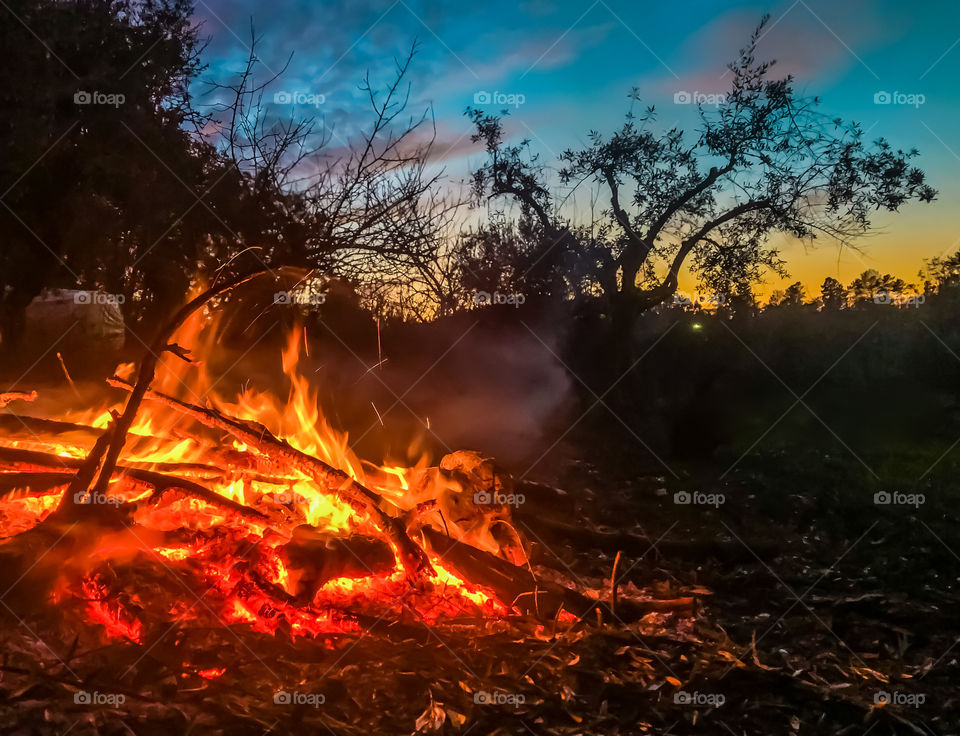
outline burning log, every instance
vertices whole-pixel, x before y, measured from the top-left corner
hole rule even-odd
[[[289,570],[297,575],[295,596],[300,599],[310,600],[324,583],[335,578],[355,578],[388,573],[394,567],[393,551],[385,541],[356,534],[346,538],[324,534],[308,524],[295,528],[291,541],[279,549],[281,558]]]
[[[0,461],[5,461],[5,467],[19,471],[15,473],[0,473],[0,493],[28,486],[33,492],[42,487],[48,492],[54,488],[72,483],[77,473],[55,472],[62,469],[79,470],[85,461],[79,458],[66,458],[46,453],[12,448],[0,448]],[[154,489],[155,496],[169,489],[177,489],[211,504],[237,513],[249,518],[264,520],[269,518],[265,514],[231,500],[193,481],[138,467],[121,465],[116,468],[115,478],[128,482],[119,489],[136,487],[135,481],[141,485]]]
[[[471,538],[476,546],[481,537],[490,549],[498,548],[501,556],[516,565],[524,565],[528,559],[522,541],[513,523],[510,501],[516,500],[512,478],[500,469],[493,460],[474,451],[460,450],[443,456],[438,467],[421,468],[410,475],[409,484],[418,496],[436,494],[434,508],[417,510],[417,518],[423,517],[435,529],[461,539]]]
[[[169,489],[179,490],[213,505],[235,512],[245,517],[263,521],[269,519],[267,515],[223,496],[195,482],[182,478],[174,477],[151,471],[118,466],[117,471],[121,477],[128,477],[154,488],[156,496]]]
[[[177,345],[170,342],[175,332],[198,310],[214,299],[257,277],[264,275],[265,271],[255,271],[210,288],[186,304],[159,331],[140,362],[136,381],[122,413],[112,412],[113,422],[95,444],[83,466],[77,473],[76,482],[83,480],[87,483],[80,491],[86,492],[93,482],[92,490],[96,495],[105,493],[145,394],[154,379],[161,354],[168,351],[182,359],[186,357],[184,351]],[[77,505],[70,496],[71,486],[64,498],[67,505],[72,504],[74,516]],[[58,511],[71,512],[62,504]]]
[[[28,472],[34,470],[41,471],[71,469],[75,470],[83,464],[83,458],[64,457],[50,453],[14,448],[0,447],[0,469],[12,471],[24,471]]]
[[[13,414],[0,414],[0,431],[6,436],[16,436],[23,431],[31,438],[42,436],[56,437],[66,434],[74,433],[78,435],[95,441],[102,434],[102,430],[90,426],[68,422]]]
[[[274,436],[265,426],[227,416],[211,408],[195,405],[148,388],[143,398],[161,403],[192,418],[206,426],[219,429],[228,433],[281,465],[286,464],[307,475],[322,487],[328,489],[357,512],[372,515],[376,525],[396,547],[404,567],[412,577],[433,573],[433,569],[424,551],[410,538],[402,521],[386,513],[380,506],[385,502],[380,495],[359,483],[344,472],[293,447],[285,441]],[[132,391],[131,383],[114,376],[107,380],[111,386]]]
[[[32,450],[0,446],[0,471],[29,471],[34,468],[45,470],[65,468],[77,469],[83,463],[83,458],[68,457]],[[149,470],[165,473],[177,472],[207,474],[222,478],[224,474],[220,468],[211,465],[196,463],[159,462],[155,463],[148,462],[126,461],[124,467],[129,468]],[[282,479],[272,479],[278,483],[286,482]],[[264,482],[270,482],[265,477]]]
[[[0,392],[0,409],[15,401],[21,401],[32,402],[36,400],[38,396],[36,391],[27,392],[14,391]]]
[[[534,614],[544,618],[555,618],[563,608],[580,618],[588,614],[595,603],[575,592],[556,586],[538,582],[528,568],[515,566],[493,555],[458,541],[429,527],[424,527],[422,532],[430,547],[461,577],[493,590],[501,601],[518,608],[521,612]]]
[[[75,473],[59,472],[15,472],[13,473],[0,473],[0,497],[15,490],[26,490],[28,495],[37,496],[46,495],[57,488],[69,485],[74,477]]]

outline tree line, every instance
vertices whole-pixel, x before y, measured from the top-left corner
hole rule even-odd
[[[727,296],[722,294],[704,294],[690,295],[679,291],[674,295],[673,304],[692,310],[703,309],[729,313],[738,309],[756,313],[762,309],[805,307],[821,311],[838,311],[842,309],[861,308],[870,305],[885,305],[917,308],[938,296],[943,299],[952,298],[960,285],[960,252],[925,260],[919,275],[923,280],[920,286],[888,273],[882,274],[875,269],[864,270],[846,286],[834,277],[826,276],[817,293],[808,293],[807,287],[799,280],[782,289],[773,290],[764,303],[751,295],[728,302]]]

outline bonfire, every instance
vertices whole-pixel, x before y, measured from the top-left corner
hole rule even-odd
[[[365,639],[410,643],[424,652],[423,632],[459,660],[446,642],[482,636],[523,637],[551,658],[558,632],[610,623],[636,622],[648,633],[668,616],[691,614],[694,598],[652,598],[633,587],[618,594],[615,562],[608,589],[577,590],[574,581],[529,559],[530,545],[510,513],[522,495],[538,491],[532,484],[517,484],[491,459],[475,451],[454,451],[434,461],[425,455],[412,465],[370,463],[353,454],[346,435],[327,422],[300,360],[309,349],[305,329],[291,328],[279,359],[285,377],[283,391],[247,385],[233,396],[219,389],[206,360],[219,342],[218,316],[226,293],[248,279],[240,279],[200,293],[165,326],[139,363],[121,363],[105,381],[102,405],[58,412],[41,390],[0,393],[0,603],[30,636],[15,639],[11,672],[20,679],[27,673],[21,664],[40,657],[38,677],[74,694],[76,707],[117,708],[119,703],[94,701],[107,686],[112,698],[137,697],[159,705],[167,686],[160,672],[212,684],[232,669],[231,683],[239,683],[252,659],[224,650],[226,631],[269,673],[269,681],[248,684],[251,694],[264,686],[275,690],[274,705],[295,704],[283,676],[304,683],[319,651],[341,650],[332,667]],[[431,701],[417,725],[425,728],[464,717]],[[264,709],[263,702],[233,706],[223,695],[214,707],[245,711]],[[285,657],[289,675],[279,676],[267,659]],[[496,691],[480,690],[475,704],[495,703]],[[72,669],[77,658],[93,669],[81,677]],[[45,641],[51,636],[61,643],[56,653]],[[138,690],[127,690],[132,678],[142,683]]]
[[[315,391],[297,367],[305,345],[302,330],[292,330],[281,360],[290,387],[286,398],[250,387],[233,397],[222,396],[192,348],[216,343],[215,321],[203,307],[236,285],[229,283],[199,296],[174,319],[139,365],[121,364],[106,383],[127,393],[126,400],[67,417],[3,415],[0,442],[0,521],[6,570],[50,588],[36,591],[69,609],[75,608],[107,637],[139,643],[174,622],[246,624],[264,634],[318,638],[364,630],[381,622],[417,620],[430,625],[456,618],[494,619],[529,614],[545,621],[575,621],[591,614],[598,603],[556,583],[538,580],[527,563],[524,539],[511,522],[512,483],[493,461],[474,452],[452,452],[434,466],[425,458],[413,467],[377,466],[353,455],[346,434],[335,431],[322,417]],[[3,404],[36,400],[36,392],[3,394]]]

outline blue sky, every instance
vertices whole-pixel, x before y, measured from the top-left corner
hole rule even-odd
[[[808,253],[800,243],[783,244],[793,275],[811,284],[830,274],[848,280],[868,266],[914,279],[922,258],[958,250],[960,241],[955,214],[960,194],[960,98],[956,81],[960,75],[960,4],[948,2],[903,3],[890,0],[801,0],[770,4],[700,0],[679,5],[616,0],[493,2],[482,5],[408,0],[346,3],[290,2],[258,3],[251,0],[198,0],[196,15],[210,41],[205,58],[210,66],[206,76],[221,79],[240,67],[247,54],[251,17],[262,40],[257,50],[266,67],[278,72],[292,52],[291,65],[276,89],[323,96],[324,102],[315,109],[335,134],[334,144],[347,139],[368,119],[359,84],[368,69],[374,82],[386,83],[392,78],[394,57],[404,55],[415,40],[420,46],[411,77],[411,113],[432,105],[438,126],[438,146],[451,179],[460,179],[481,160],[462,111],[481,93],[512,95],[523,103],[512,108],[508,130],[517,138],[527,137],[548,163],[563,149],[577,146],[591,128],[610,132],[622,122],[631,87],[638,87],[644,103],[655,105],[662,125],[696,125],[695,107],[674,102],[677,92],[712,94],[725,90],[725,68],[765,11],[772,22],[760,45],[760,56],[777,59],[779,70],[795,74],[801,89],[822,97],[824,111],[861,122],[871,137],[883,135],[899,146],[919,148],[932,184],[941,191],[939,201],[930,206],[914,205],[896,217],[879,219],[883,231],[864,242],[865,254],[841,253],[827,243]],[[894,101],[876,105],[875,95],[886,92]]]

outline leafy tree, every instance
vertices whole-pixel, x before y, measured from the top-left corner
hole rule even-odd
[[[839,311],[845,307],[847,301],[846,290],[842,283],[836,279],[828,276],[821,285],[820,302],[822,309],[826,311]]]
[[[860,125],[827,118],[817,110],[819,99],[798,96],[792,77],[771,78],[771,64],[757,61],[754,51],[766,17],[731,67],[733,88],[716,110],[700,109],[700,128],[692,136],[677,128],[657,132],[653,107],[638,115],[630,113],[621,129],[609,137],[591,130],[587,146],[561,154],[560,183],[575,188],[586,181],[607,191],[605,255],[599,258],[595,281],[625,327],[639,313],[674,294],[681,269],[689,266],[708,289],[723,293],[758,280],[765,270],[784,271],[771,235],[782,232],[808,241],[824,235],[846,243],[869,230],[874,210],[895,211],[910,200],[931,201],[935,195],[921,171],[910,163],[918,152],[897,150],[883,139],[867,144]],[[523,216],[535,219],[552,247],[579,254],[588,248],[574,224],[557,213],[560,204],[548,187],[544,166],[523,141],[518,146],[505,141],[502,117],[470,108],[466,112],[476,128],[474,139],[485,143],[488,159],[473,175],[476,196],[506,198],[519,204]]]
[[[891,304],[896,296],[906,291],[910,288],[906,282],[889,274],[882,275],[874,269],[868,269],[860,274],[848,287],[848,291],[852,305],[861,306],[871,304]]]
[[[806,295],[805,289],[801,282],[797,281],[787,287],[782,304],[792,306],[801,306],[805,303]]]
[[[929,281],[941,292],[948,289],[954,289],[960,286],[960,250],[952,255],[940,257],[940,256],[924,261],[924,266],[918,275]]]

